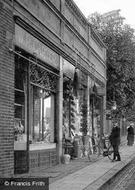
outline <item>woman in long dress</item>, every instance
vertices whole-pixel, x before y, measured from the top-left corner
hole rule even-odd
[[[127,135],[127,145],[132,146],[134,143],[134,126],[133,128],[134,124],[132,122],[129,127],[127,129],[128,134]]]

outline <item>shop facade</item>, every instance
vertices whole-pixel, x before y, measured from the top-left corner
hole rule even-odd
[[[61,158],[64,150],[63,145],[63,140],[77,136],[95,133],[99,135],[103,134],[105,125],[106,89],[106,50],[104,44],[96,33],[73,1],[59,0],[55,1],[51,0],[44,1],[20,0],[5,1],[0,0],[2,25],[1,29],[1,59],[0,57],[1,67],[0,73],[1,79],[1,87],[0,91],[1,107],[0,112],[1,118],[0,122],[1,142],[0,162],[1,166],[0,171],[0,175],[11,176],[14,174],[26,173],[37,169],[50,167],[61,162]]]

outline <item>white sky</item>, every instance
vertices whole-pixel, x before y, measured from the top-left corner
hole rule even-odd
[[[95,12],[102,13],[100,14],[105,13],[114,10],[120,9],[121,10],[120,12],[121,16],[125,17],[125,19],[124,23],[128,24],[133,28],[135,29],[135,0],[74,0],[74,1],[86,18],[87,18],[88,15]]]

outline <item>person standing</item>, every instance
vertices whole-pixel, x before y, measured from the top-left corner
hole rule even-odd
[[[132,123],[130,123],[130,125],[127,129],[128,134],[127,135],[127,145],[132,146],[134,143],[134,127],[133,129],[134,124]]]
[[[113,161],[121,161],[120,153],[119,152],[120,138],[120,126],[119,128],[118,123],[115,123],[113,127],[109,138],[112,146],[113,148],[114,155],[113,156]]]

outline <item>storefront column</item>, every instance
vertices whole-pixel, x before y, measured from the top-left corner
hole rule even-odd
[[[88,130],[88,135],[90,131],[90,78],[88,75],[87,86],[87,114],[88,112],[87,116]]]
[[[101,123],[100,121],[101,125],[100,132],[101,135],[106,134],[108,130],[105,128],[107,127],[106,124],[106,86],[103,87],[98,89],[98,94],[100,98],[100,109]]]
[[[107,132],[106,126],[107,128],[106,123],[106,95],[104,95],[103,98],[103,104],[102,102],[103,108],[102,109],[103,113],[102,111],[103,117],[103,131],[104,135],[106,130]]]
[[[103,112],[104,108],[103,110],[104,104],[103,96],[101,96],[99,100],[100,102],[100,130],[99,135],[100,133],[100,139],[103,135],[104,131],[104,110]]]
[[[60,75],[58,87],[58,100],[56,104],[57,104],[56,107],[56,112],[57,122],[58,120],[57,125],[57,153],[58,163],[62,162],[61,161],[62,153],[62,129],[63,121],[62,123],[63,117],[63,59],[64,58],[60,57]]]

